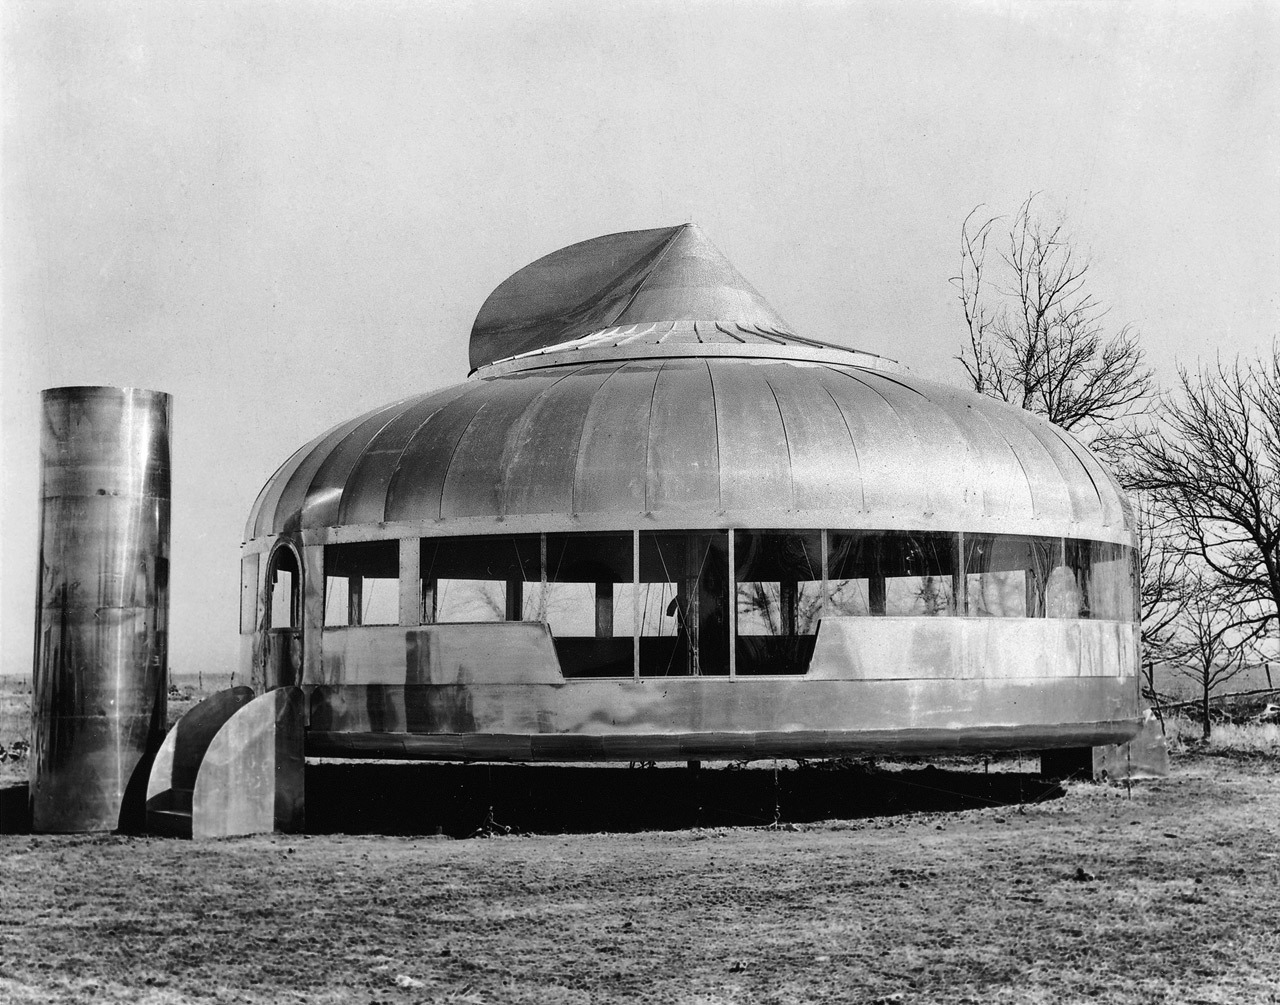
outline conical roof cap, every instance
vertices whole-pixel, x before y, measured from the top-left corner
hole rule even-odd
[[[789,333],[790,327],[712,244],[695,224],[613,234],[581,242],[551,253],[516,272],[495,289],[479,311],[470,339],[470,364],[473,369],[501,359],[564,342],[601,329],[634,324],[688,321],[738,323]]]

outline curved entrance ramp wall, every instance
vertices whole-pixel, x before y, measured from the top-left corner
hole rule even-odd
[[[251,687],[240,686],[218,692],[189,709],[167,734],[152,765],[147,792],[146,809],[147,831],[190,838],[192,801],[200,766],[211,743],[229,719],[253,699],[254,693]]]
[[[196,838],[224,837],[276,832],[297,833],[303,830],[305,782],[303,696],[299,687],[278,688],[247,703],[224,724],[208,747],[197,776],[192,803],[192,836]]]

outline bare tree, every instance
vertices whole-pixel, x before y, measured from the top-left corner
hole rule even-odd
[[[1212,692],[1247,668],[1246,656],[1257,629],[1248,625],[1237,591],[1206,567],[1199,567],[1183,580],[1174,628],[1179,643],[1175,661],[1179,672],[1194,682],[1199,692],[1203,725],[1203,737],[1207,742],[1211,735],[1210,700]]]
[[[967,324],[968,342],[958,357],[976,390],[1045,416],[1061,427],[1081,433],[1104,450],[1111,426],[1142,411],[1153,389],[1153,379],[1134,331],[1126,324],[1108,335],[1105,323],[1107,312],[1087,289],[1089,265],[1073,248],[1062,221],[1046,222],[1036,212],[1034,193],[1022,203],[1005,233],[997,216],[978,223],[981,206],[972,210],[961,227],[961,272],[954,280]],[[999,242],[997,261],[990,260],[989,247]]]
[[[1161,718],[1160,705],[1161,697],[1156,678],[1156,669],[1171,662],[1180,652],[1177,622],[1187,569],[1186,554],[1170,515],[1163,511],[1146,494],[1138,494],[1136,509],[1140,567],[1139,613],[1141,621],[1141,667],[1144,697],[1151,702],[1157,716]]]
[[[1178,394],[1164,396],[1155,414],[1156,423],[1131,441],[1127,479],[1145,492],[1170,515],[1189,550],[1229,588],[1238,604],[1241,627],[1266,632],[1280,625],[1280,344],[1275,344],[1268,359],[1225,366],[1194,374],[1181,369]]]

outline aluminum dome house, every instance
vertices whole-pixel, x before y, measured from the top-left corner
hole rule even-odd
[[[1140,730],[1133,518],[1119,485],[1083,445],[1041,418],[984,397],[919,379],[891,360],[798,336],[692,225],[600,237],[547,255],[502,282],[481,309],[471,334],[471,376],[462,384],[392,403],[333,428],[297,451],[265,485],[248,518],[242,564],[242,670],[259,691],[297,694],[306,754],[521,760],[817,757],[859,752],[1074,748],[1127,741]]]

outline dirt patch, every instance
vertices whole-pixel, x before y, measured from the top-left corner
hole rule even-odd
[[[702,1002],[1263,1002],[1279,1000],[1280,778],[1275,762],[1197,757],[1179,761],[1170,780],[1119,788],[1071,784],[1059,799],[964,809],[881,813],[768,827],[720,826],[660,832],[543,835],[476,840],[328,835],[203,843],[112,837],[1,837],[3,912],[0,916],[0,999],[17,1001]]]

